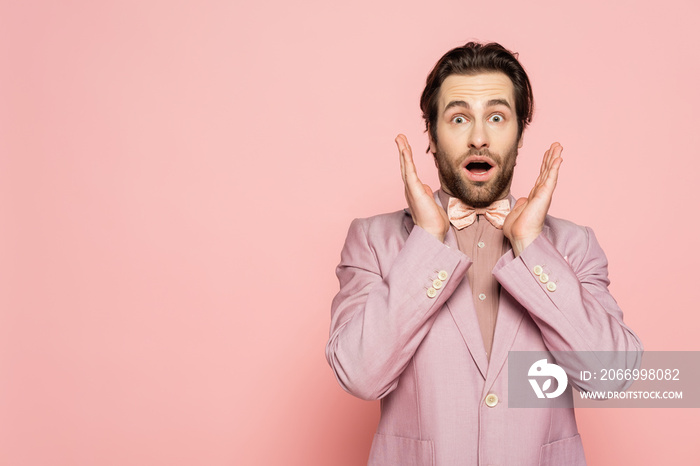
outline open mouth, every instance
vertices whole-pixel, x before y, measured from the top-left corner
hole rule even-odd
[[[481,175],[485,174],[492,168],[491,164],[485,161],[474,161],[467,164],[465,168],[471,173],[475,175]]]

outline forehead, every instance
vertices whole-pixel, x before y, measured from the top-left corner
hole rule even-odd
[[[450,75],[443,82],[440,88],[438,102],[439,107],[438,110],[441,111],[452,101],[464,101],[468,103],[472,106],[477,106],[494,99],[503,99],[509,102],[514,109],[514,96],[513,85],[509,77],[500,72],[490,72],[471,75]]]

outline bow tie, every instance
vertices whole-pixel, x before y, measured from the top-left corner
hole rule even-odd
[[[451,223],[459,230],[471,225],[475,220],[478,214],[482,214],[495,228],[502,229],[504,221],[510,210],[510,203],[509,199],[502,199],[495,202],[485,208],[473,208],[456,198],[450,197],[448,207],[448,215]]]

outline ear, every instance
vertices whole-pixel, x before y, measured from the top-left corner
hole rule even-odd
[[[437,148],[434,140],[433,140],[431,128],[429,126],[428,130],[429,142],[429,151],[434,155],[436,154],[437,150]]]
[[[518,143],[518,149],[522,148],[524,140],[524,130],[520,137]]]

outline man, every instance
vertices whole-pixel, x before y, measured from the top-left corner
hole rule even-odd
[[[623,322],[622,312],[608,291],[607,261],[591,230],[547,215],[562,161],[562,146],[555,142],[544,154],[540,174],[529,196],[515,200],[510,194],[513,171],[525,128],[531,120],[533,101],[529,78],[513,54],[500,45],[470,42],[443,55],[428,77],[421,104],[431,151],[438,169],[441,189],[434,193],[418,177],[406,136],[396,137],[408,209],[352,222],[337,271],[341,289],[333,301],[330,339],[326,349],[327,358],[342,388],[363,399],[381,399],[381,419],[371,448],[369,465],[580,465],[586,463],[572,408],[520,409],[508,408],[508,351],[642,351],[639,339]],[[572,364],[564,368],[573,374],[577,368]]]

